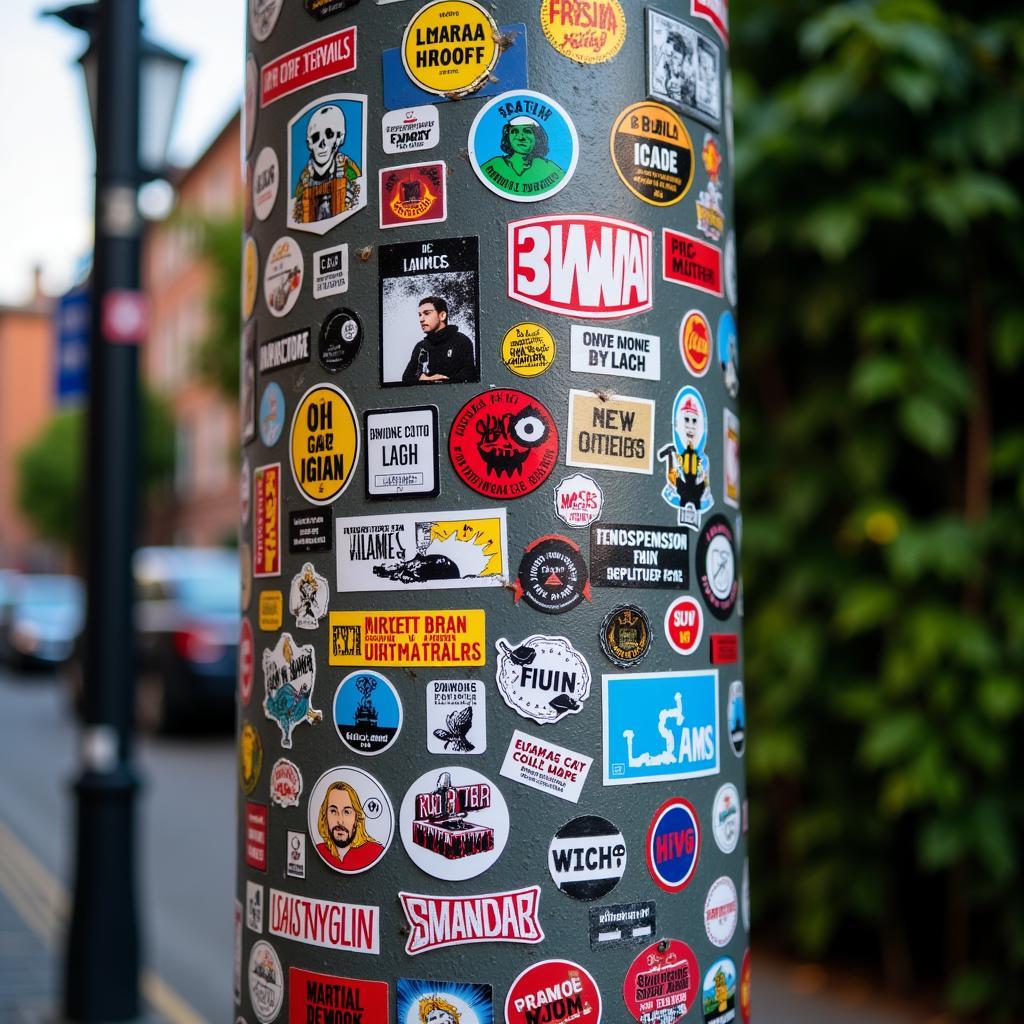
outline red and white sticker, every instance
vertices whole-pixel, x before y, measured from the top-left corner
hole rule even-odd
[[[331,976],[293,967],[289,970],[289,1011],[288,1018],[289,1022],[323,1021],[350,1022],[354,1024],[372,1024],[389,1021],[389,987],[387,982]]]
[[[104,294],[101,309],[101,332],[104,340],[110,343],[121,343],[128,344],[141,342],[148,332],[149,318],[149,305],[147,296],[142,292],[129,289],[112,289]]]
[[[690,13],[694,16],[706,20],[710,23],[727,46],[729,42],[728,6],[728,0],[691,0],[690,7]]]
[[[510,741],[500,772],[502,776],[513,780],[531,788],[574,803],[578,801],[593,761],[591,757],[515,730]]]
[[[249,867],[265,872],[267,868],[268,812],[268,805],[252,802],[247,802],[246,807],[245,857],[246,863]]]
[[[587,475],[575,472],[561,481],[554,489],[555,511],[559,518],[569,526],[575,528],[586,528],[599,519],[603,506],[603,492],[594,479]]]
[[[251,625],[247,617],[243,617],[240,630],[238,654],[238,665],[239,695],[243,706],[248,706],[252,694],[254,673],[254,638]]]
[[[264,65],[260,73],[260,105],[263,109],[273,102],[310,85],[355,70],[357,57],[356,44],[356,27],[350,26],[337,32],[305,44],[283,54]]]
[[[302,775],[297,765],[285,758],[279,758],[272,767],[270,778],[270,794],[272,802],[282,807],[293,807],[298,806],[303,787]]]
[[[570,1024],[599,1024],[602,1014],[601,995],[595,980],[584,967],[569,960],[553,959],[538,962],[525,969],[514,981],[506,997],[505,1006],[505,1024]]]
[[[664,621],[665,634],[672,648],[679,654],[690,655],[699,647],[703,631],[703,615],[699,604],[693,597],[685,596],[674,601],[667,609]]]
[[[336,902],[306,897],[270,889],[268,905],[268,930],[270,934],[315,946],[357,953],[379,954],[379,907]]]
[[[265,221],[270,215],[278,195],[280,173],[278,157],[275,151],[269,146],[262,149],[256,159],[252,177],[252,201],[254,214],[261,221]]]
[[[678,940],[663,940],[647,947],[635,958],[627,971],[623,985],[623,997],[629,1011],[636,1020],[642,1022],[677,1021],[687,1014],[697,1001],[700,982],[699,968],[695,954],[689,946]]]
[[[716,947],[724,947],[731,941],[737,928],[739,912],[739,903],[737,890],[733,881],[727,876],[722,876],[712,883],[705,901],[704,912],[705,929],[709,939]]]
[[[281,517],[280,511],[281,499],[280,489],[281,477],[280,462],[256,468],[254,476],[253,562],[253,575],[258,578],[279,576],[281,571],[280,529]]]
[[[702,377],[706,374],[711,361],[713,337],[711,327],[706,316],[698,310],[692,309],[681,320],[679,341],[681,354],[685,366],[694,377]]]
[[[706,243],[695,237],[663,227],[663,277],[665,281],[684,285],[721,298],[723,294],[722,271],[722,250],[717,246]]]

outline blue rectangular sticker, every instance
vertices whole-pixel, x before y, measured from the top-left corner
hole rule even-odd
[[[718,707],[718,670],[657,673],[603,676],[603,782],[606,786],[634,784],[694,778],[717,774],[720,770],[720,739]]]
[[[525,23],[513,23],[499,27],[504,37],[513,36],[513,43],[502,52],[494,69],[491,80],[468,98],[492,97],[511,90],[528,88],[527,39]],[[447,96],[429,93],[415,85],[405,72],[399,47],[382,51],[382,61],[385,109],[392,110],[426,104],[435,104],[449,101]]]

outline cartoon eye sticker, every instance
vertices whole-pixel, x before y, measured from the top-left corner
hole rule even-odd
[[[513,436],[522,445],[531,448],[538,446],[546,441],[549,431],[547,424],[537,408],[533,406],[528,406],[513,418],[510,425]]]

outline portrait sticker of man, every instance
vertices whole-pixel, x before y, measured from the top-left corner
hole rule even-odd
[[[490,985],[450,980],[398,978],[396,985],[397,1017],[398,1024],[494,1024],[492,1004],[492,989]]]
[[[420,300],[417,310],[419,326],[424,335],[422,340],[414,346],[408,363],[402,377],[402,384],[449,382],[461,383],[475,379],[475,360],[473,343],[452,324],[448,323],[449,309],[446,299],[439,296],[427,296]]]
[[[720,49],[717,42],[684,22],[667,14],[648,8],[648,50],[647,55],[649,95],[673,106],[716,129],[721,121]]]
[[[421,1024],[461,1024],[461,1015],[453,1004],[440,996],[436,995],[422,998],[419,1004],[419,1017]]]
[[[340,872],[361,872],[373,865],[385,851],[385,846],[368,834],[362,801],[353,785],[344,781],[335,781],[329,785],[320,806],[317,824],[317,831],[321,841],[315,844],[317,852],[328,865]]]

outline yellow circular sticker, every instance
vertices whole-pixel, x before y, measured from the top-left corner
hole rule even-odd
[[[360,432],[354,408],[346,395],[335,385],[324,383],[313,386],[305,393],[295,409],[290,433],[290,459],[293,478],[300,491],[312,502],[319,505],[329,504],[341,494],[352,481],[360,447]]]
[[[644,101],[633,104],[622,111],[612,128],[610,142],[612,161],[621,180],[635,196],[652,205],[666,207],[679,202],[689,189],[694,177],[694,157],[692,141],[682,120],[672,109],[659,103]]]
[[[253,313],[257,292],[258,264],[258,256],[256,242],[249,236],[244,243],[242,279],[243,283],[242,298],[242,311],[243,319],[248,320]]]
[[[238,750],[239,758],[239,779],[242,790],[247,795],[251,795],[255,788],[259,778],[262,766],[263,752],[262,742],[259,733],[250,723],[246,722],[243,726],[239,738]]]
[[[484,85],[497,63],[500,52],[498,27],[486,10],[474,0],[436,0],[421,8],[412,18],[405,31],[401,48],[404,67],[409,78],[423,90],[439,95],[464,95],[474,92]]]
[[[505,335],[502,342],[502,359],[508,369],[515,374],[522,377],[535,377],[546,371],[553,363],[556,352],[555,340],[550,332],[541,325],[530,322],[523,322],[513,326]]]
[[[587,3],[580,3],[573,0],[542,0],[540,15],[542,28],[549,42],[560,54],[579,63],[592,64],[607,61],[619,52],[626,38],[626,18],[618,0],[593,0]]]

